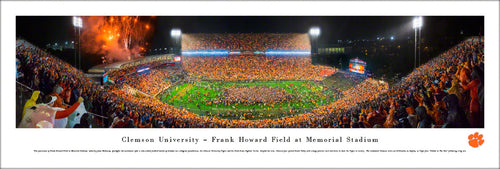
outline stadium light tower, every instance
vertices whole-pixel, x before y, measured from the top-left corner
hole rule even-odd
[[[76,30],[78,27],[78,66],[79,64],[78,68],[81,69],[81,64],[80,47],[80,43],[81,29],[83,26],[83,22],[81,17],[73,16],[73,24],[75,28],[75,33],[76,35]],[[76,52],[75,54],[75,68],[76,66]]]
[[[311,36],[312,44],[312,51],[311,51],[313,54],[316,53],[317,43],[318,37],[319,39],[320,32],[320,28],[318,27],[311,27],[309,31],[309,35]]]
[[[413,28],[415,31],[415,55],[414,68],[416,68],[417,52],[417,42],[418,40],[419,48],[419,61],[420,59],[420,38],[421,28],[423,25],[423,20],[421,16],[417,16],[419,17],[415,17],[413,21]],[[417,30],[419,30],[419,37],[417,40]],[[420,62],[419,63],[420,65]]]
[[[180,52],[181,48],[180,46],[180,42],[182,35],[182,33],[180,29],[175,28],[171,30],[171,36],[175,43],[174,44],[174,49],[178,48],[177,54],[178,54],[182,53]]]

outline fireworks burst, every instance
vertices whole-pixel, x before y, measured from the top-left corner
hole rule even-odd
[[[153,32],[151,25],[151,17],[127,16],[91,16],[89,17],[83,17],[86,26],[82,30],[82,48],[85,52],[104,55],[107,61],[109,62],[129,60],[140,57],[140,53],[145,51],[147,47],[147,40]]]

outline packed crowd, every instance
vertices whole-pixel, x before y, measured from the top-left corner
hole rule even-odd
[[[184,58],[184,66],[189,75],[198,76],[206,80],[242,81],[243,80],[257,80],[261,81],[268,80],[321,80],[335,72],[335,68],[324,66],[311,64],[311,58],[306,56],[271,57],[270,56],[254,55],[238,55],[236,56],[221,56],[217,57],[209,56],[190,56]]]
[[[110,118],[102,123],[110,127],[175,127],[184,128],[188,127],[203,128],[236,127],[242,128],[251,127],[343,127],[347,128],[410,127],[452,127],[456,128],[479,127],[484,127],[484,44],[483,40],[472,39],[463,42],[418,68],[389,90],[387,84],[369,78],[352,88],[344,92],[344,97],[333,103],[310,110],[298,115],[277,119],[251,120],[235,120],[212,117],[200,116],[183,109],[166,104],[155,98],[139,98],[125,91],[123,84],[112,84],[103,88],[84,76],[79,70],[39,49],[25,46],[22,41],[18,41],[16,58],[21,62],[19,71],[25,75],[18,81],[44,93],[55,93],[60,94],[70,90],[75,92],[66,92],[69,99],[63,99],[63,103],[71,103],[77,95],[84,98],[86,106],[89,111],[101,114]],[[224,79],[230,77],[241,76],[275,78],[284,78],[297,77],[293,73],[300,74],[298,78],[311,77],[302,72],[321,72],[318,67],[316,71],[310,66],[300,66],[305,61],[294,61],[279,63],[280,59],[256,58],[231,58],[219,59],[195,58],[191,62],[202,64],[202,66],[187,63],[186,70],[197,70],[205,76],[210,76],[202,72],[219,74],[211,77]],[[252,73],[244,72],[250,70],[248,65],[252,65],[257,70]],[[275,75],[280,71],[287,66],[286,73]],[[262,63],[273,62],[262,67],[254,62]],[[211,63],[196,62],[202,60]],[[240,72],[232,75],[231,72]]]
[[[142,58],[137,59],[131,62],[127,62],[120,65],[120,69],[124,69],[132,67],[141,67],[145,65],[156,65],[159,63],[172,62],[173,60],[173,56],[166,54],[168,55],[158,55],[150,56]]]
[[[32,101],[36,103],[40,103],[43,97],[52,96],[58,99],[54,101],[53,106],[64,109],[68,109],[69,105],[73,105],[82,98],[88,112],[105,112],[101,110],[108,108],[102,102],[103,97],[98,93],[99,89],[98,85],[90,79],[85,77],[83,73],[65,62],[53,56],[24,40],[16,40],[16,58],[21,63],[17,70],[24,75],[16,80],[34,90],[33,93],[39,93],[40,99]]]
[[[484,126],[484,43],[480,38],[475,37],[461,43],[437,57],[416,69],[382,96],[370,102],[361,103],[349,110],[337,114],[336,121],[337,127],[353,127],[358,128],[383,127],[388,128],[397,127],[401,128],[412,127],[426,128],[435,127],[460,128],[480,128]]]
[[[108,70],[108,75],[112,80],[116,80],[122,77],[136,73],[139,69],[145,68],[148,67],[152,68],[153,67],[157,67],[164,64],[171,62],[171,59],[161,60],[157,60],[157,59],[162,58],[168,58],[161,56],[163,57],[158,57],[154,60],[148,60],[139,62],[143,64],[125,64],[120,67],[120,69],[113,69],[109,71]]]
[[[171,85],[170,81],[168,81],[170,74],[167,73],[167,71],[160,69],[155,69],[147,71],[130,75],[124,79],[123,83],[127,84],[151,96],[155,95],[162,91]]]
[[[257,33],[247,33],[243,34],[183,34],[182,39],[182,50],[229,50],[252,51],[279,50],[311,50],[308,34],[291,33],[287,34],[258,33]]]
[[[325,86],[330,86],[336,90],[342,91],[347,90],[353,86],[354,86],[361,83],[367,79],[367,76],[365,75],[360,74],[346,71],[338,71],[338,72],[326,78],[322,81],[321,81],[324,85]]]
[[[253,86],[251,87],[231,87],[225,89],[223,100],[219,101],[227,105],[235,103],[247,103],[251,104],[260,103],[279,103],[291,100],[295,97],[291,94],[279,89],[274,87],[258,86]]]

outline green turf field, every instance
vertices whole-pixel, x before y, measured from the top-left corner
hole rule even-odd
[[[307,81],[273,81],[251,82],[219,82],[200,81],[192,83],[181,83],[168,89],[162,94],[158,96],[162,101],[176,107],[182,107],[187,109],[192,112],[202,115],[209,116],[216,116],[221,118],[236,119],[256,119],[279,118],[289,116],[293,114],[299,114],[318,106],[324,105],[328,103],[333,102],[341,97],[339,94],[323,86],[319,82]],[[226,104],[216,101],[223,99],[227,96],[226,89],[230,87],[234,88],[257,87],[265,87],[272,88],[293,96],[293,98],[282,102],[254,103],[236,103]]]

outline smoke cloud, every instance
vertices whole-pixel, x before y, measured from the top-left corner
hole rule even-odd
[[[83,17],[84,27],[81,34],[81,45],[83,52],[96,54],[104,56],[109,63],[112,62],[129,60],[140,57],[140,53],[146,50],[147,40],[151,35],[153,31],[149,22],[152,20],[144,17],[132,16],[91,16],[87,17]]]

